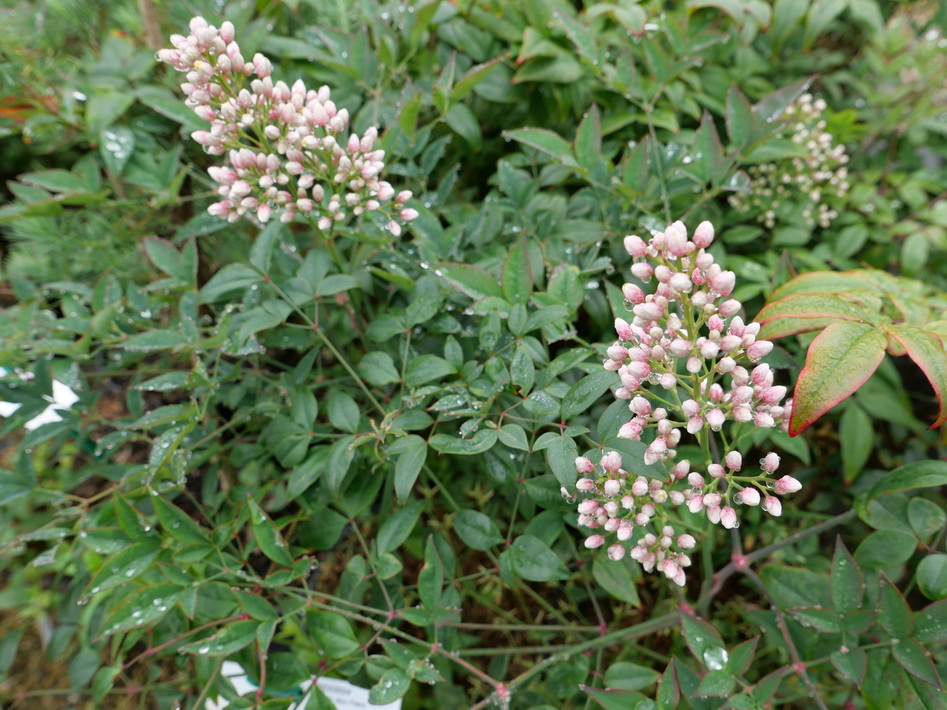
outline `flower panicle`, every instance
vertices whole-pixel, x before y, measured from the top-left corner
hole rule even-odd
[[[697,543],[673,508],[682,507],[730,530],[739,526],[738,506],[760,506],[771,515],[781,515],[780,496],[799,491],[802,485],[789,475],[773,480],[781,459],[773,451],[760,460],[758,470],[750,470],[737,446],[741,428],[787,428],[793,402],[784,400],[788,388],[775,384],[773,369],[759,361],[773,349],[772,343],[759,338],[760,324],[743,322],[740,302],[732,297],[736,282],[735,273],[723,269],[708,250],[715,238],[713,224],[703,221],[690,237],[684,224],[677,221],[647,241],[633,234],[625,238],[624,247],[635,260],[630,270],[640,283],[627,283],[622,289],[632,318],[615,320],[618,341],[608,348],[602,367],[619,375],[615,398],[627,401],[631,417],[619,429],[617,437],[641,441],[646,433],[649,441],[641,463],[648,466],[667,461],[670,473],[666,481],[633,474],[637,462],[624,461],[617,451],[607,451],[597,463],[586,457],[577,458],[578,525],[592,531],[585,544],[589,549],[606,545],[613,532],[618,540],[607,547],[609,558],[619,561],[627,552],[624,542],[636,539],[628,554],[648,571],[660,571],[678,586],[686,583],[687,551]],[[678,446],[685,435],[698,436],[705,443],[727,425],[737,430],[724,440],[730,442],[718,460],[695,465],[690,460],[676,460]],[[646,294],[644,286],[656,281],[653,292]]]
[[[259,53],[247,60],[240,50],[232,23],[224,22],[218,29],[199,16],[190,21],[190,35],[171,35],[172,48],[158,50],[157,59],[186,74],[182,88],[187,106],[209,126],[191,134],[209,155],[228,156],[227,164],[210,168],[208,172],[217,184],[216,193],[221,199],[208,208],[209,213],[232,222],[251,215],[264,224],[275,216],[288,223],[298,215],[313,219],[321,230],[329,230],[334,223],[369,213],[382,214],[388,232],[398,237],[404,224],[418,217],[417,209],[405,206],[413,193],[397,190],[383,178],[385,151],[376,147],[378,128],[370,127],[360,136],[350,131],[350,113],[334,103],[328,86],[310,90],[300,79],[291,86],[274,78],[271,60]]]

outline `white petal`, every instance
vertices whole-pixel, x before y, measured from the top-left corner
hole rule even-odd
[[[9,417],[19,409],[22,405],[19,403],[4,402],[0,402],[0,416],[5,417]]]
[[[45,424],[62,421],[62,417],[57,412],[53,406],[49,406],[36,417],[27,422],[23,427],[29,431],[31,431]]]
[[[79,400],[79,396],[68,386],[57,380],[53,380],[52,387],[53,400],[59,408],[69,408]]]

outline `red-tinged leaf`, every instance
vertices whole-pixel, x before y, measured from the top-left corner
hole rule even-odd
[[[762,324],[758,339],[773,340],[792,335],[823,329],[839,319],[833,318],[779,318]]]
[[[878,314],[844,296],[832,294],[813,293],[815,294],[795,294],[769,303],[760,311],[755,320],[764,324],[777,319],[821,319],[828,318],[860,322],[877,322]]]
[[[837,321],[826,328],[810,345],[805,366],[800,374],[795,388],[789,434],[794,437],[818,419],[826,412],[855,392],[871,375],[877,368],[884,356],[887,339],[883,331],[866,324],[850,321]]]
[[[810,272],[797,276],[774,291],[769,299],[777,300],[790,295],[808,293],[851,293],[855,292],[872,293],[878,293],[878,284],[874,276],[875,272],[870,270],[860,270],[844,272],[820,271]]]
[[[680,700],[680,691],[677,680],[675,668],[675,660],[672,659],[661,678],[658,685],[656,696],[656,701],[658,706],[658,710],[673,710],[677,707]]]
[[[944,689],[936,669],[932,661],[930,654],[923,645],[913,638],[900,639],[899,644],[893,647],[892,652],[893,657],[905,670],[926,683],[940,690]]]
[[[909,356],[922,370],[930,382],[940,405],[940,414],[930,428],[936,428],[947,422],[947,350],[939,337],[919,327],[905,324],[898,324],[884,327],[903,347]]]

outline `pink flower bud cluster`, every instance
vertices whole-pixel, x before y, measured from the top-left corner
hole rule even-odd
[[[281,81],[272,81],[272,63],[261,53],[246,60],[235,40],[233,23],[224,22],[219,30],[198,16],[190,21],[190,36],[171,35],[172,49],[160,49],[156,58],[187,74],[182,86],[188,106],[210,126],[191,135],[211,155],[228,155],[230,165],[213,167],[208,172],[218,185],[216,192],[222,199],[209,207],[210,214],[233,221],[251,215],[263,223],[278,213],[280,221],[290,222],[298,215],[314,220],[323,231],[353,215],[377,212],[387,221],[386,228],[395,236],[401,235],[401,223],[416,219],[418,212],[405,206],[412,192],[398,192],[382,178],[385,151],[375,148],[378,131],[372,126],[361,136],[349,132],[349,111],[335,105],[326,86],[314,91],[298,80],[290,87]]]
[[[626,553],[623,543],[636,535],[635,528],[653,530],[638,539],[630,554],[649,571],[657,569],[677,584],[683,584],[689,559],[683,551],[693,546],[692,536],[675,534],[666,506],[682,506],[728,529],[740,526],[735,505],[759,506],[772,515],[781,515],[779,496],[800,490],[801,484],[789,475],[773,481],[781,459],[773,452],[761,459],[759,472],[746,473],[742,455],[737,448],[740,431],[747,426],[787,429],[792,401],[783,402],[788,389],[775,383],[772,368],[758,361],[772,350],[772,343],[757,338],[761,326],[745,322],[738,314],[743,305],[732,297],[736,275],[721,268],[708,250],[715,237],[713,225],[703,221],[690,238],[682,222],[676,222],[646,241],[636,236],[625,237],[624,247],[635,260],[631,271],[642,283],[657,282],[651,294],[632,282],[622,288],[633,319],[616,319],[617,342],[608,348],[604,368],[617,373],[621,383],[614,396],[627,401],[631,418],[619,428],[618,437],[648,442],[642,461],[648,466],[665,460],[671,473],[666,481],[645,478],[624,470],[618,452],[605,453],[598,465],[584,457],[578,458],[579,526],[595,530],[585,544],[592,548],[607,544],[606,536],[614,532],[618,541],[607,548],[610,559],[618,560]],[[718,448],[727,445],[719,462],[707,461],[693,468],[690,460],[675,460],[679,443],[685,435],[696,436],[708,452],[710,440],[726,426],[736,430],[718,441]]]
[[[810,94],[804,94],[787,108],[782,116],[789,121],[786,127],[777,137],[790,140],[798,146],[803,155],[782,159],[776,162],[749,166],[747,170],[750,180],[750,192],[732,194],[730,204],[741,212],[756,212],[758,221],[770,230],[775,226],[781,206],[789,208],[802,204],[802,218],[807,225],[827,228],[838,215],[838,200],[843,199],[849,190],[847,163],[849,159],[842,144],[834,144],[834,137],[826,131],[826,121],[821,117],[827,106],[824,100],[815,98]]]

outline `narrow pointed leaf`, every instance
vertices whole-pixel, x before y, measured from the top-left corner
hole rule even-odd
[[[864,594],[864,583],[862,575],[854,559],[842,541],[841,537],[837,537],[832,565],[831,582],[831,589],[833,605],[836,612],[844,614],[860,608]]]
[[[932,603],[917,613],[917,626],[915,638],[923,643],[947,643],[947,599]]]
[[[879,602],[880,610],[878,621],[884,631],[894,638],[903,639],[911,634],[914,628],[913,614],[901,592],[890,582],[886,576],[882,575],[880,582],[880,593]]]
[[[532,273],[525,236],[521,235],[510,251],[504,265],[502,275],[502,289],[506,299],[511,303],[527,303],[532,287]]]
[[[892,654],[895,660],[908,672],[922,681],[943,691],[943,686],[930,656],[926,649],[914,638],[900,639],[900,644],[893,647]]]
[[[656,694],[656,701],[658,706],[658,710],[675,710],[680,700],[680,690],[678,685],[675,667],[676,660],[672,659],[661,677]]]
[[[877,322],[878,315],[862,305],[852,300],[838,295],[815,293],[813,294],[796,294],[768,303],[757,316],[756,320],[762,324],[782,318],[807,319],[829,318],[865,322]]]
[[[146,587],[135,593],[119,607],[115,609],[104,624],[99,638],[104,638],[111,635],[154,623],[167,613],[176,603],[181,593],[181,587],[173,584],[161,584]]]
[[[887,339],[882,331],[866,324],[849,321],[839,321],[827,327],[810,345],[805,366],[800,374],[795,388],[789,434],[796,436],[834,406],[855,392],[871,375],[877,368],[884,356]]]
[[[563,164],[572,167],[576,167],[577,163],[573,154],[572,146],[559,135],[547,129],[531,128],[521,128],[502,132],[504,138],[516,141],[554,157]]]
[[[487,272],[471,265],[465,264],[441,262],[434,265],[434,273],[454,288],[475,300],[479,300],[488,297],[503,298],[503,292],[496,278]]]
[[[250,511],[250,524],[260,548],[267,557],[279,564],[290,567],[293,561],[285,543],[277,527],[256,501],[248,496],[248,504]]]
[[[865,674],[867,663],[867,655],[861,648],[854,648],[847,651],[848,652],[837,651],[831,654],[830,659],[834,667],[842,674],[848,678],[858,687],[860,687]]]
[[[938,336],[916,326],[905,324],[886,325],[887,331],[903,346],[909,356],[922,370],[932,385],[940,406],[939,415],[930,428],[936,428],[947,422],[947,350]]]
[[[106,560],[90,582],[86,590],[86,594],[96,594],[107,589],[126,583],[135,578],[147,569],[160,553],[161,549],[157,544],[149,542],[141,542],[130,545]]]
[[[178,652],[206,656],[220,657],[229,656],[254,641],[260,622],[253,620],[244,620],[234,622],[224,627],[208,638],[181,646]]]

